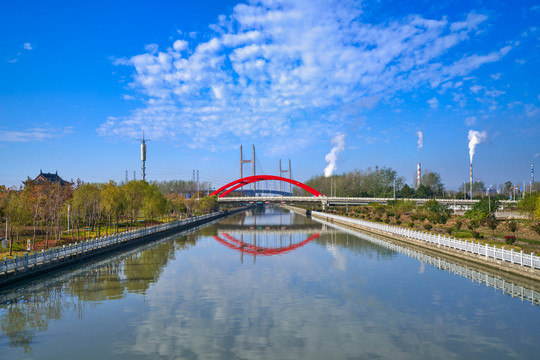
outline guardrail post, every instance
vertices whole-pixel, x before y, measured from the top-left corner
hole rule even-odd
[[[28,269],[28,253],[25,253],[25,269]]]
[[[520,265],[524,266],[523,265],[523,253],[524,255],[523,250],[521,250],[520,255]]]
[[[8,266],[7,257],[4,257],[4,265],[5,271],[3,272],[7,273],[8,271]]]

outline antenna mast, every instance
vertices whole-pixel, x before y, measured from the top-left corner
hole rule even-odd
[[[146,159],[146,142],[152,141],[149,139],[145,139],[144,136],[144,131],[143,133],[143,138],[137,140],[141,142],[141,151],[142,171],[142,178],[145,182],[146,178],[146,165],[145,167]]]

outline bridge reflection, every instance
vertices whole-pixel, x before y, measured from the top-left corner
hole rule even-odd
[[[241,252],[242,256],[244,254],[253,255],[255,258],[257,255],[264,256],[268,256],[284,254],[297,249],[318,238],[321,235],[318,233],[314,234],[303,240],[298,242],[292,242],[292,236],[289,236],[288,244],[281,236],[280,238],[279,247],[274,243],[270,243],[267,241],[263,244],[257,244],[257,236],[252,236],[253,242],[244,241],[243,235],[240,240],[226,233],[222,233],[221,236],[214,236],[215,240],[231,249]]]

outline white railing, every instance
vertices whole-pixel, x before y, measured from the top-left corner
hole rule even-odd
[[[182,226],[207,219],[217,217],[223,214],[223,212],[217,212],[195,217],[194,217],[142,229],[129,231],[112,235],[106,237],[102,237],[60,247],[50,249],[46,251],[42,250],[41,252],[27,253],[23,256],[15,257],[9,260],[5,258],[0,263],[0,276],[9,272],[23,270],[34,267],[46,265],[59,260],[82,255],[93,251],[97,249],[103,249],[107,247],[133,240],[156,233]]]
[[[385,232],[431,243],[474,254],[508,262],[536,269],[540,269],[540,257],[534,255],[534,253],[530,254],[526,254],[522,251],[516,252],[512,249],[507,251],[504,247],[499,248],[495,245],[491,246],[488,244],[483,245],[479,243],[434,234],[400,227],[391,225],[377,223],[330,214],[312,211],[312,214],[328,218],[342,221]]]
[[[441,270],[450,272],[469,279],[477,283],[484,284],[488,287],[492,287],[497,290],[501,290],[504,294],[519,298],[524,301],[528,301],[535,305],[540,305],[540,292],[511,282],[494,275],[487,273],[470,269],[464,266],[453,263],[440,258],[432,256],[386,241],[364,234],[360,234],[361,238],[382,247],[398,252]],[[358,233],[350,229],[318,219],[316,220],[319,221],[341,231],[358,236]]]

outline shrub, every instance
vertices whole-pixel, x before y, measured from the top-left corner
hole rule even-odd
[[[509,235],[504,237],[505,239],[505,243],[508,244],[513,244],[516,240],[515,236],[511,235]]]
[[[483,239],[484,237],[481,233],[474,231],[472,231],[472,234],[475,239]]]
[[[398,220],[399,220],[401,216],[402,215],[398,213],[396,214],[395,215],[395,219]],[[539,225],[540,227],[540,224],[538,224]]]
[[[492,231],[492,236],[496,236],[494,234],[495,229],[497,228],[499,224],[499,220],[496,219],[495,216],[489,216],[486,220],[486,224]]]
[[[509,220],[506,225],[509,231],[510,230],[513,234],[515,237],[515,233],[518,229],[518,225],[517,221],[513,220]]]
[[[411,222],[408,223],[408,225],[411,229],[412,228],[415,226],[415,223],[411,221]]]
[[[427,229],[425,230],[430,231],[433,227],[432,225],[428,223],[429,224],[425,224],[423,225],[424,229]]]
[[[449,228],[447,228],[446,231],[450,236],[453,232],[453,228],[451,227]]]
[[[462,221],[460,220],[456,220],[455,225],[456,229],[459,231],[461,229],[462,225]]]
[[[399,225],[397,226],[401,225],[402,221],[400,220],[396,220],[396,225]]]
[[[531,229],[534,231],[539,235],[540,235],[540,223],[537,223],[533,225],[532,224]]]
[[[387,225],[388,224],[390,223],[390,219],[389,218],[385,218],[384,221]]]
[[[475,229],[479,227],[479,222],[476,220],[470,220],[468,227],[468,228],[474,232]]]

